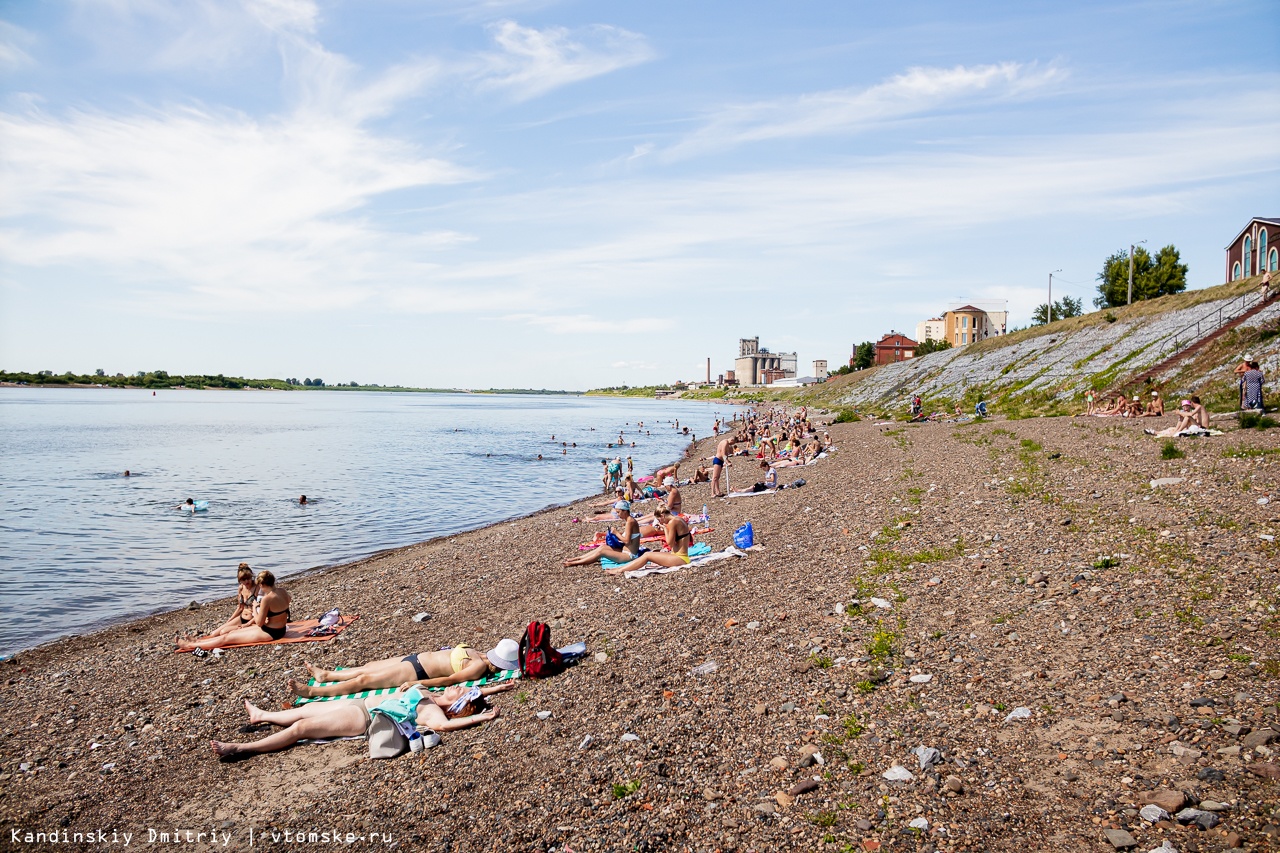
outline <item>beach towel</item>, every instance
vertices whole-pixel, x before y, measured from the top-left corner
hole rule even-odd
[[[732,492],[727,495],[728,498],[735,498],[748,497],[767,494],[775,494],[778,489],[767,489],[759,491],[746,491]]]
[[[388,687],[330,697],[295,697],[294,706],[315,702],[334,701],[388,695],[398,692],[398,687]],[[512,680],[519,679],[521,675],[519,670],[500,670],[499,672],[472,681],[460,682],[461,686],[470,688]],[[433,692],[441,692],[451,685],[426,687],[421,689]],[[308,686],[314,686],[318,683],[312,678],[308,680]]]
[[[691,559],[691,567],[732,557],[744,557],[748,554],[732,545],[721,551],[705,553]],[[641,578],[651,574],[663,574],[681,570],[685,566],[671,567],[655,567],[646,567],[641,569],[625,572],[623,576],[629,579]],[[693,549],[689,549],[691,554]]]
[[[689,548],[688,553],[692,561],[696,561],[697,558],[711,553],[711,547],[706,543],[696,543]],[[610,569],[625,565],[631,561],[621,562],[615,562],[606,558],[602,557],[600,561],[602,569]]]
[[[342,632],[359,618],[358,614],[341,616],[340,621],[330,626],[331,632],[316,636],[309,636],[310,632],[321,626],[320,619],[311,619],[288,623],[286,635],[278,640],[268,640],[249,643],[231,644],[219,648],[226,649],[265,645],[327,641],[332,639]],[[194,649],[176,649],[176,653],[191,653]]]

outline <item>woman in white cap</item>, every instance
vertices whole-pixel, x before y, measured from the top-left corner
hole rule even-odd
[[[518,669],[518,642],[505,638],[486,654],[462,644],[451,648],[386,659],[347,669],[327,670],[304,663],[316,683],[311,685],[292,678],[287,682],[290,693],[305,698],[343,696],[370,690],[398,687],[402,691],[414,686],[439,687],[477,680],[500,671]]]
[[[631,504],[625,500],[620,500],[612,506],[619,518],[625,518],[624,534],[620,540],[616,537],[578,557],[565,560],[563,566],[570,567],[588,565],[599,562],[602,557],[615,562],[627,562],[636,558],[643,550],[640,545],[642,535],[640,522],[630,514]]]

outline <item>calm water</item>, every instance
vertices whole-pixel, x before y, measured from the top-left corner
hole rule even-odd
[[[718,411],[707,404],[570,397],[338,392],[170,391],[0,388],[0,594],[12,618],[0,621],[0,654],[120,620],[234,593],[234,569],[241,560],[281,576],[480,526],[600,491],[601,458],[619,453],[604,446],[624,430],[639,475],[680,457],[689,440],[670,425],[676,419],[705,438]],[[174,508],[188,497],[209,501],[209,511],[192,514]],[[561,456],[561,439],[579,444]],[[652,435],[637,434],[641,420]]]

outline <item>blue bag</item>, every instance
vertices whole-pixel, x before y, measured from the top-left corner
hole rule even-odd
[[[746,550],[754,545],[753,527],[751,522],[747,522],[735,531],[733,538],[735,546],[742,550]]]
[[[605,539],[605,544],[610,548],[616,550],[621,550],[624,544],[621,540],[612,530],[608,530]]]

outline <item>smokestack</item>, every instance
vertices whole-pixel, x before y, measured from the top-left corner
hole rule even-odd
[[[708,356],[706,364],[706,384],[710,385],[711,379],[711,360]]]

